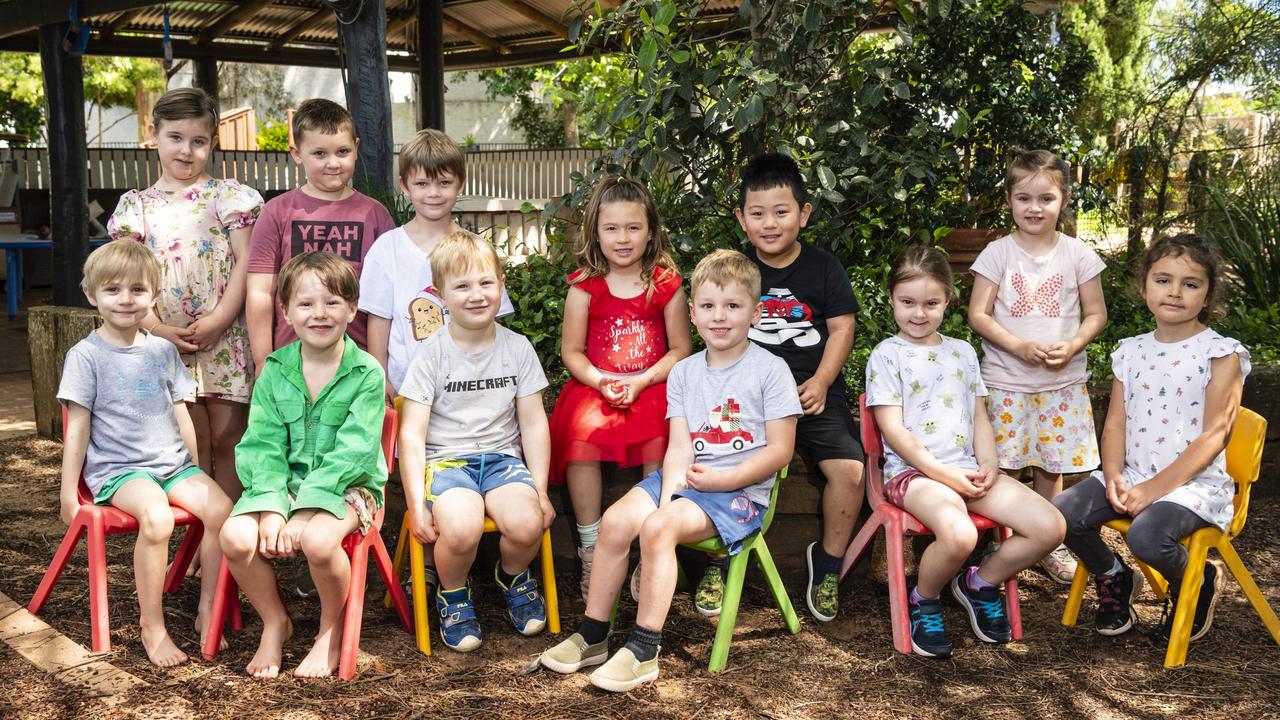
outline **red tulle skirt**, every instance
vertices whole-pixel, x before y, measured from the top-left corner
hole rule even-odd
[[[565,471],[569,462],[612,462],[624,467],[661,462],[666,450],[668,434],[666,382],[658,383],[645,389],[630,407],[623,409],[611,407],[599,392],[582,384],[571,378],[560,393],[550,419],[552,448],[550,483],[557,485],[565,483]]]

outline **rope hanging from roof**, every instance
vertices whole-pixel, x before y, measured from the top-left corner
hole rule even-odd
[[[366,0],[321,0],[325,5],[334,11],[337,20],[340,24],[350,25],[360,16]]]

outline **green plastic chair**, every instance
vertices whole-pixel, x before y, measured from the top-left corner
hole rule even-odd
[[[779,489],[788,472],[788,466],[779,471],[771,492],[769,504],[764,516],[761,530],[747,538],[743,543],[741,551],[732,557],[729,564],[722,605],[708,667],[711,672],[722,671],[726,665],[736,621],[746,571],[750,555],[754,554],[789,632],[794,635],[800,631],[800,623],[763,537],[770,527],[776,505]],[[693,550],[713,554],[727,554],[728,550],[718,536],[684,546]]]

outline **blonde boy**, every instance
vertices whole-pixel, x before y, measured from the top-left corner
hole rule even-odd
[[[201,564],[207,568],[219,567],[218,533],[232,505],[223,490],[194,464],[196,445],[194,429],[185,401],[192,399],[197,387],[171,342],[141,330],[141,323],[153,306],[162,270],[152,250],[132,240],[117,240],[94,251],[85,263],[82,290],[103,318],[103,325],[67,352],[57,398],[67,406],[60,498],[62,519],[70,525],[80,504],[76,493],[81,473],[97,504],[109,504],[137,518],[139,525],[134,554],[134,568],[140,611],[141,640],[151,662],[164,668],[179,665],[189,659],[168,634],[163,616],[162,593],[170,537],[174,524],[171,502],[198,516],[206,530],[200,549]],[[203,641],[217,573],[207,571],[202,577],[196,625]]]

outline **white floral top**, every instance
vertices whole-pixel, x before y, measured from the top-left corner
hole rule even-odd
[[[162,323],[184,328],[216,307],[228,284],[235,259],[228,239],[231,231],[253,225],[263,207],[260,193],[232,179],[212,179],[179,192],[162,191],[154,187],[127,192],[121,199],[107,226],[113,239],[130,238],[150,245],[162,265],[161,291],[157,300],[157,310]],[[211,351],[182,354],[183,362],[197,380],[198,394],[249,403],[253,369],[243,312]]]
[[[983,382],[976,353],[971,344],[944,335],[939,345],[918,345],[893,335],[878,344],[871,354],[866,369],[867,406],[902,406],[904,427],[918,438],[938,461],[944,465],[971,470],[979,469],[973,446],[975,397],[988,396],[988,391]],[[886,441],[884,475],[886,482],[911,467]]]
[[[1111,356],[1115,378],[1123,383],[1126,428],[1124,477],[1127,488],[1146,481],[1173,462],[1203,430],[1205,392],[1211,377],[1211,360],[1233,354],[1238,355],[1243,378],[1250,370],[1249,352],[1238,341],[1223,336],[1210,328],[1179,343],[1158,342],[1152,333],[1124,339]],[[1225,530],[1233,516],[1234,483],[1226,472],[1224,450],[1203,471],[1157,501],[1174,503],[1187,508],[1206,521]],[[1100,469],[1092,475],[1100,481],[1106,482]]]

